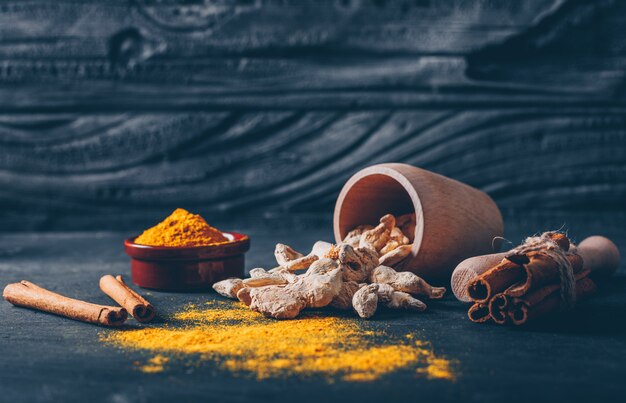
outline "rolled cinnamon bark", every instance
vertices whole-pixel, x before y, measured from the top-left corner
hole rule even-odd
[[[114,277],[110,275],[105,275],[100,280],[99,284],[102,291],[128,311],[138,321],[143,323],[148,322],[155,317],[155,311],[153,306],[146,300],[125,284],[121,276]]]
[[[451,277],[451,288],[455,296],[459,301],[466,302],[471,302],[472,300],[468,293],[468,284],[477,277],[496,265],[501,262],[507,253],[500,253],[471,257],[466,259],[457,265]]]
[[[468,285],[467,291],[470,298],[476,302],[487,303],[494,295],[503,291],[513,284],[523,281],[524,275],[524,267],[512,262],[505,258],[501,262],[473,280]]]
[[[489,321],[491,318],[488,305],[484,303],[475,302],[469,309],[468,312],[468,316],[471,321],[477,323],[483,323]]]
[[[508,296],[518,297],[539,289],[545,285],[552,284],[559,281],[560,273],[558,265],[548,256],[541,254],[541,252],[531,252],[525,256],[527,261],[522,266],[524,270],[524,278],[518,286],[510,287],[507,291]],[[566,257],[571,265],[575,276],[583,270],[583,259],[578,255],[567,255]]]
[[[488,306],[490,315],[493,320],[498,324],[506,324],[509,318],[507,309],[510,305],[511,297],[507,295],[505,290],[505,292],[496,294],[489,302]]]
[[[535,319],[542,317],[559,310],[561,306],[560,286],[547,286],[540,289],[525,296],[513,298],[508,313],[512,323],[516,325],[521,325]],[[582,300],[587,298],[595,293],[597,289],[595,283],[589,277],[585,276],[576,281],[576,300]]]
[[[93,304],[87,302],[66,297],[45,289],[27,281],[23,281],[7,285],[4,290],[3,295],[4,299],[16,306],[29,308],[51,313],[80,321],[98,324],[108,326],[121,326],[127,318],[127,311],[123,308]]]

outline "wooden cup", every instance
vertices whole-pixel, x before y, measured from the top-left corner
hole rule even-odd
[[[337,200],[334,213],[334,233],[336,241],[340,242],[351,229],[362,224],[376,225],[380,217],[388,213],[396,215],[416,212],[416,226],[411,254],[404,262],[400,270],[414,272],[430,281],[439,282],[449,282],[452,271],[456,265],[467,257],[490,253],[499,248],[499,241],[494,242],[494,238],[503,236],[503,223],[501,214],[495,202],[485,193],[460,182],[410,165],[397,163],[386,163],[365,168],[351,177],[344,186]]]

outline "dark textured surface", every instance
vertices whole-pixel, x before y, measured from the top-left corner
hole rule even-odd
[[[625,392],[626,332],[622,319],[626,316],[626,271],[623,263],[618,275],[600,288],[602,294],[580,306],[575,313],[556,323],[535,325],[523,329],[471,324],[466,317],[466,307],[450,298],[432,305],[426,314],[389,314],[376,317],[372,326],[383,326],[392,334],[416,331],[422,339],[430,341],[436,353],[458,361],[459,377],[454,383],[417,377],[411,372],[399,372],[372,383],[327,382],[311,379],[279,379],[260,382],[218,370],[210,363],[198,365],[175,362],[162,373],[145,374],[135,370],[134,361],[144,362],[150,356],[137,352],[125,352],[103,345],[97,337],[108,330],[14,307],[5,302],[0,304],[0,401],[78,401],[133,402],[169,400],[180,401],[199,400],[220,402],[307,401],[451,401],[480,402],[535,401],[622,401]],[[98,277],[106,273],[128,273],[128,259],[122,252],[122,240],[132,233],[102,232],[98,233],[31,233],[0,236],[0,277],[2,284],[27,279],[59,292],[100,303],[110,302],[97,288]],[[332,233],[328,217],[295,217],[278,221],[266,220],[227,229],[249,232],[253,245],[248,255],[248,267],[272,265],[273,243],[288,240],[294,247],[304,250],[319,238],[329,239]],[[626,236],[622,217],[606,215],[592,219],[588,216],[516,216],[507,218],[507,237],[515,242],[534,231],[567,224],[571,235],[579,239],[599,232],[613,238],[625,254]],[[189,302],[201,303],[217,297],[213,294],[178,294],[143,291],[162,314],[172,313]]]
[[[227,214],[272,214],[282,211],[329,211],[343,182],[359,168],[378,162],[407,162],[453,177],[490,192],[503,209],[525,212],[531,209],[594,211],[623,210],[626,193],[626,131],[624,92],[625,49],[622,32],[626,14],[626,3],[620,1],[536,0],[523,2],[399,0],[96,1],[61,0],[57,1],[3,1],[0,5],[0,230],[65,230],[137,228],[181,205],[215,220]]]

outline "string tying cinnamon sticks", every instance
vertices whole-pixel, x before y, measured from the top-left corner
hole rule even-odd
[[[143,323],[148,322],[155,317],[155,311],[153,306],[146,300],[126,285],[121,275],[114,277],[110,275],[105,275],[100,280],[99,284],[102,291],[111,298],[127,310],[138,321]]]
[[[511,261],[518,263],[525,264],[530,263],[525,260],[531,253],[535,252],[546,257],[555,264],[559,274],[560,292],[562,302],[564,308],[570,308],[574,306],[576,299],[576,295],[574,271],[571,261],[572,256],[577,256],[575,251],[576,247],[570,243],[569,239],[563,233],[545,232],[539,236],[526,238],[523,244],[510,251],[506,258]]]
[[[4,299],[16,306],[29,308],[51,313],[72,319],[107,326],[120,326],[124,323],[128,316],[127,312],[124,308],[99,305],[66,297],[43,288],[27,281],[6,285],[3,294]]]

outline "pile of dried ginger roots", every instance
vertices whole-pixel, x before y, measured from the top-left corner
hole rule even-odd
[[[237,298],[253,310],[277,319],[295,318],[304,308],[318,308],[329,306],[344,310],[354,309],[361,318],[368,318],[374,315],[379,305],[391,308],[425,311],[426,305],[414,296],[423,296],[433,299],[442,298],[446,290],[440,287],[433,287],[414,273],[395,271],[410,253],[412,238],[415,228],[415,214],[408,214],[397,217],[387,214],[381,218],[377,226],[361,225],[349,232],[342,242],[335,244],[322,241],[316,242],[308,255],[304,255],[283,244],[276,244],[275,255],[278,266],[270,270],[255,268],[250,271],[250,278],[245,279],[231,278],[215,283],[213,287],[219,294],[231,298]]]

